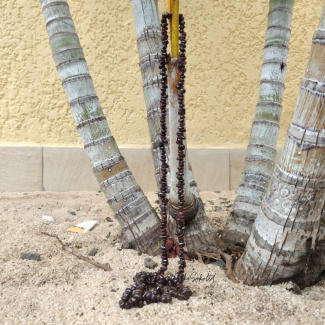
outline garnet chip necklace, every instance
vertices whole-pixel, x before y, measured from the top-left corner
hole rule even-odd
[[[178,112],[179,120],[176,145],[178,145],[178,170],[177,174],[178,184],[178,197],[177,230],[179,254],[179,270],[175,276],[173,275],[164,276],[168,263],[166,242],[168,237],[167,230],[167,208],[168,204],[167,191],[167,171],[168,167],[165,146],[168,145],[166,118],[167,113],[166,108],[168,95],[166,94],[167,88],[167,63],[168,57],[167,53],[168,37],[167,31],[168,27],[167,19],[171,19],[172,13],[166,13],[162,15],[161,23],[162,37],[162,49],[159,63],[161,88],[160,109],[160,148],[161,158],[160,191],[158,195],[160,200],[161,218],[161,235],[162,243],[161,247],[162,257],[162,265],[157,272],[139,272],[133,277],[134,283],[131,287],[125,290],[119,303],[121,308],[126,309],[137,307],[141,308],[146,305],[159,302],[166,303],[170,303],[173,297],[182,300],[188,300],[193,293],[189,288],[182,285],[184,278],[184,270],[186,266],[184,255],[184,214],[183,210],[184,204],[184,184],[185,146],[183,142],[185,139],[185,110],[184,97],[185,91],[184,86],[186,67],[186,55],[185,57],[186,43],[185,22],[182,14],[179,15],[179,32],[180,48],[178,65],[180,78],[176,87],[178,90],[178,98],[179,108]],[[164,286],[168,286],[165,293]],[[151,292],[150,287],[154,287]]]

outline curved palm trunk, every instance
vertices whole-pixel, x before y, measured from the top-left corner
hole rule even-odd
[[[137,43],[140,62],[140,67],[143,83],[143,89],[148,115],[148,122],[151,139],[151,145],[156,171],[155,176],[159,187],[160,164],[161,166],[159,145],[160,139],[160,92],[159,57],[162,46],[161,39],[160,20],[157,0],[131,0],[134,21],[137,38]],[[199,198],[199,192],[189,163],[187,160],[187,175],[188,183],[192,193]],[[167,158],[170,159],[170,145],[166,146]],[[169,117],[167,119],[168,132],[169,134]],[[172,130],[176,136],[177,127]],[[169,172],[169,178],[171,177]]]
[[[160,161],[159,139],[160,129],[160,106],[159,108],[160,94],[159,57],[162,46],[161,39],[160,20],[157,0],[131,0],[132,9],[137,39],[137,43],[140,62],[140,68],[143,84],[143,90],[147,111],[147,117],[151,141],[151,149],[155,166],[155,178],[159,189]],[[188,163],[187,174],[188,184],[195,196],[199,196],[198,192],[197,185],[194,179],[190,164]],[[167,158],[170,159],[170,147],[166,145]],[[167,127],[169,132],[169,119],[167,115]],[[171,174],[169,174],[169,187]],[[177,128],[173,131],[177,132]]]
[[[269,9],[268,28],[267,28],[259,92],[259,97],[251,132],[250,139],[246,154],[244,169],[242,173],[240,183],[237,194],[223,237],[226,241],[235,243],[237,242],[246,244],[256,217],[260,207],[261,201],[265,194],[273,171],[276,152],[276,147],[279,131],[279,125],[282,108],[282,101],[287,65],[288,46],[290,37],[290,30],[294,0],[270,0]]]
[[[171,182],[169,202],[171,215],[177,220],[178,205],[179,201],[178,196],[178,189],[177,184],[179,183],[178,178],[178,151],[177,136],[179,117],[178,113],[179,107],[179,91],[176,87],[180,79],[180,71],[178,67],[179,61],[179,0],[174,0],[169,2],[169,7],[172,13],[172,18],[169,19],[171,46],[171,58],[168,67],[168,80],[169,100],[170,112],[169,116],[170,134],[170,164]],[[187,142],[185,138],[182,144],[186,147],[184,151],[185,157],[185,161],[183,173],[184,185],[183,184],[184,198],[184,215],[187,222],[195,218],[198,211],[198,202],[196,196],[192,194],[190,183],[190,177],[193,175],[189,169],[189,164],[187,156]]]
[[[155,176],[158,189],[159,187],[160,167],[161,166],[159,145],[160,139],[160,91],[159,58],[162,46],[161,39],[161,34],[159,13],[157,0],[131,0],[132,9],[136,33],[140,64],[140,68],[143,84],[143,90],[147,111],[147,117],[151,142],[151,149],[155,167]],[[169,146],[166,146],[167,157],[169,157]],[[167,117],[167,123],[170,121]]]
[[[143,83],[143,89],[148,115],[148,122],[152,144],[151,144],[156,170],[155,176],[159,187],[160,163],[159,137],[160,131],[160,109],[159,105],[160,101],[160,95],[159,54],[162,47],[161,41],[159,12],[157,0],[131,0],[133,14],[137,39],[140,62],[140,67]],[[189,163],[187,160],[187,184],[192,194],[196,197],[197,212],[194,220],[188,224],[185,231],[186,247],[189,252],[193,252],[199,249],[203,245],[218,245],[218,237],[212,229],[204,211],[203,201],[200,198],[198,189]],[[177,237],[175,233],[177,228],[173,218],[169,218],[168,223],[169,234],[177,241]],[[166,149],[168,160],[170,157],[170,144]],[[176,136],[177,127],[173,131]],[[168,174],[169,181],[171,177],[171,173]],[[167,130],[170,132],[169,125]]]
[[[325,178],[325,46],[325,5],[324,7],[319,25],[313,37],[312,47],[305,75],[302,81],[296,107],[292,121],[289,127],[280,163],[276,167],[266,195],[262,202],[260,211],[257,217],[246,247],[245,252],[235,267],[236,276],[247,284],[261,285],[281,282],[285,280],[291,280],[302,286],[311,285],[320,275],[324,268],[324,246],[325,230],[324,226]]]
[[[121,155],[117,145],[111,133],[99,102],[75,28],[70,12],[67,0],[40,0],[42,7],[54,60],[72,111],[76,124],[86,152],[90,160],[95,175],[108,201],[129,242],[140,250],[145,250],[149,253],[155,253],[159,248],[157,244],[160,233],[160,221],[141,189],[137,184],[124,159]]]
[[[178,182],[177,176],[178,160],[177,161],[178,153],[178,146],[176,143],[177,138],[178,118],[179,120],[178,112],[179,108],[178,99],[178,91],[176,88],[179,79],[178,58],[171,58],[171,61],[168,67],[168,82],[169,98],[170,110],[169,114],[170,136],[170,163],[171,179],[170,202],[176,207],[178,203],[178,190],[177,186]],[[184,192],[185,206],[190,205],[193,199],[193,196],[190,185],[188,159],[186,159],[184,169]],[[187,143],[184,139],[185,150],[184,151],[187,158]]]

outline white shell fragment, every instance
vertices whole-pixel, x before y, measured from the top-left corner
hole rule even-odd
[[[81,223],[80,223],[74,227],[68,228],[67,231],[79,233],[84,233],[90,231],[94,226],[97,222],[98,221],[86,221]]]
[[[55,222],[55,220],[52,216],[48,216],[44,215],[42,217],[43,220],[51,222]]]

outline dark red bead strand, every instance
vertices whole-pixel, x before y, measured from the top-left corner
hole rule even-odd
[[[178,90],[178,99],[179,107],[178,114],[179,118],[178,123],[177,141],[178,147],[178,170],[177,174],[178,184],[177,183],[178,191],[178,217],[177,224],[178,228],[177,230],[179,254],[179,270],[177,274],[177,279],[181,284],[184,280],[184,272],[186,265],[184,254],[184,206],[185,201],[184,196],[184,178],[185,156],[185,144],[182,142],[186,139],[185,134],[186,131],[185,126],[185,108],[184,97],[185,91],[184,87],[186,67],[185,69],[186,61],[185,51],[186,49],[186,33],[184,32],[185,22],[183,15],[180,13],[179,20],[179,32],[180,34],[179,38],[180,42],[179,63],[178,65],[180,78],[176,87]]]
[[[168,236],[167,233],[167,208],[168,204],[167,191],[167,170],[168,166],[165,145],[168,145],[167,136],[167,124],[166,120],[167,112],[167,90],[168,86],[167,69],[167,55],[168,35],[168,24],[167,20],[172,16],[168,13],[162,15],[161,23],[162,39],[162,48],[159,60],[159,64],[161,79],[161,84],[160,91],[161,89],[160,108],[160,145],[159,143],[160,151],[161,170],[160,175],[160,189],[159,193],[160,205],[160,212],[162,221],[161,226],[161,235],[160,237],[162,241],[161,250],[162,265],[158,272],[159,274],[163,274],[167,270],[168,262],[166,245]]]

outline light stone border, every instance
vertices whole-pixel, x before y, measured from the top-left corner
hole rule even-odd
[[[90,163],[82,147],[59,147],[25,146],[0,146],[0,192],[56,191],[60,192],[71,191],[100,191],[99,185],[92,172]],[[240,176],[243,169],[246,149],[218,148],[189,148],[188,153],[195,179],[201,191],[236,190],[239,184]],[[150,148],[120,148],[121,153],[132,171],[137,182],[145,192],[156,191],[156,182],[154,176],[154,168]],[[279,157],[280,149],[277,156]]]

